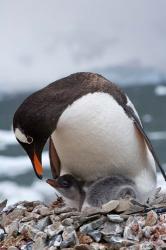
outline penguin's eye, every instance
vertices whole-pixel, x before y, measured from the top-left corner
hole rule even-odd
[[[30,136],[26,136],[20,128],[16,128],[14,132],[15,132],[15,135],[18,140],[23,143],[31,144],[33,142],[33,138]]]
[[[27,136],[27,140],[28,144],[31,144],[33,142],[33,138],[31,136]]]
[[[71,186],[70,182],[66,180],[63,180],[62,183],[63,187],[68,188]]]

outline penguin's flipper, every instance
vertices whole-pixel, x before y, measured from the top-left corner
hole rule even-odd
[[[59,178],[60,172],[60,160],[57,153],[56,149],[50,136],[49,143],[49,155],[51,170],[53,178],[56,179],[58,176]]]
[[[132,108],[129,106],[127,105],[124,107],[125,111],[129,117],[133,120],[135,126],[141,134],[143,137],[149,149],[152,154],[154,159],[160,170],[166,182],[166,176],[165,172],[162,167],[159,160],[158,156],[157,156],[153,147],[150,140],[146,134],[143,128],[139,119]]]

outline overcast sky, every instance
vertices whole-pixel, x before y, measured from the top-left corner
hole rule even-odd
[[[89,71],[106,67],[117,66],[151,67],[160,72],[166,73],[166,0],[124,0],[126,1],[118,0],[59,0],[0,0],[0,83],[3,89],[16,89],[16,90],[40,87],[60,77],[73,72],[82,71]]]

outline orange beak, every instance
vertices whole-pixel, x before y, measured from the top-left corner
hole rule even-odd
[[[35,172],[40,179],[42,179],[43,169],[43,168],[40,161],[39,160],[36,154],[37,153],[34,153],[33,162],[33,164]]]

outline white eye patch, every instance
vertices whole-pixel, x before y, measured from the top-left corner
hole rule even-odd
[[[29,136],[27,136],[23,133],[22,132],[19,128],[16,128],[15,131],[15,135],[18,140],[23,143],[31,144],[33,142],[33,138]]]

